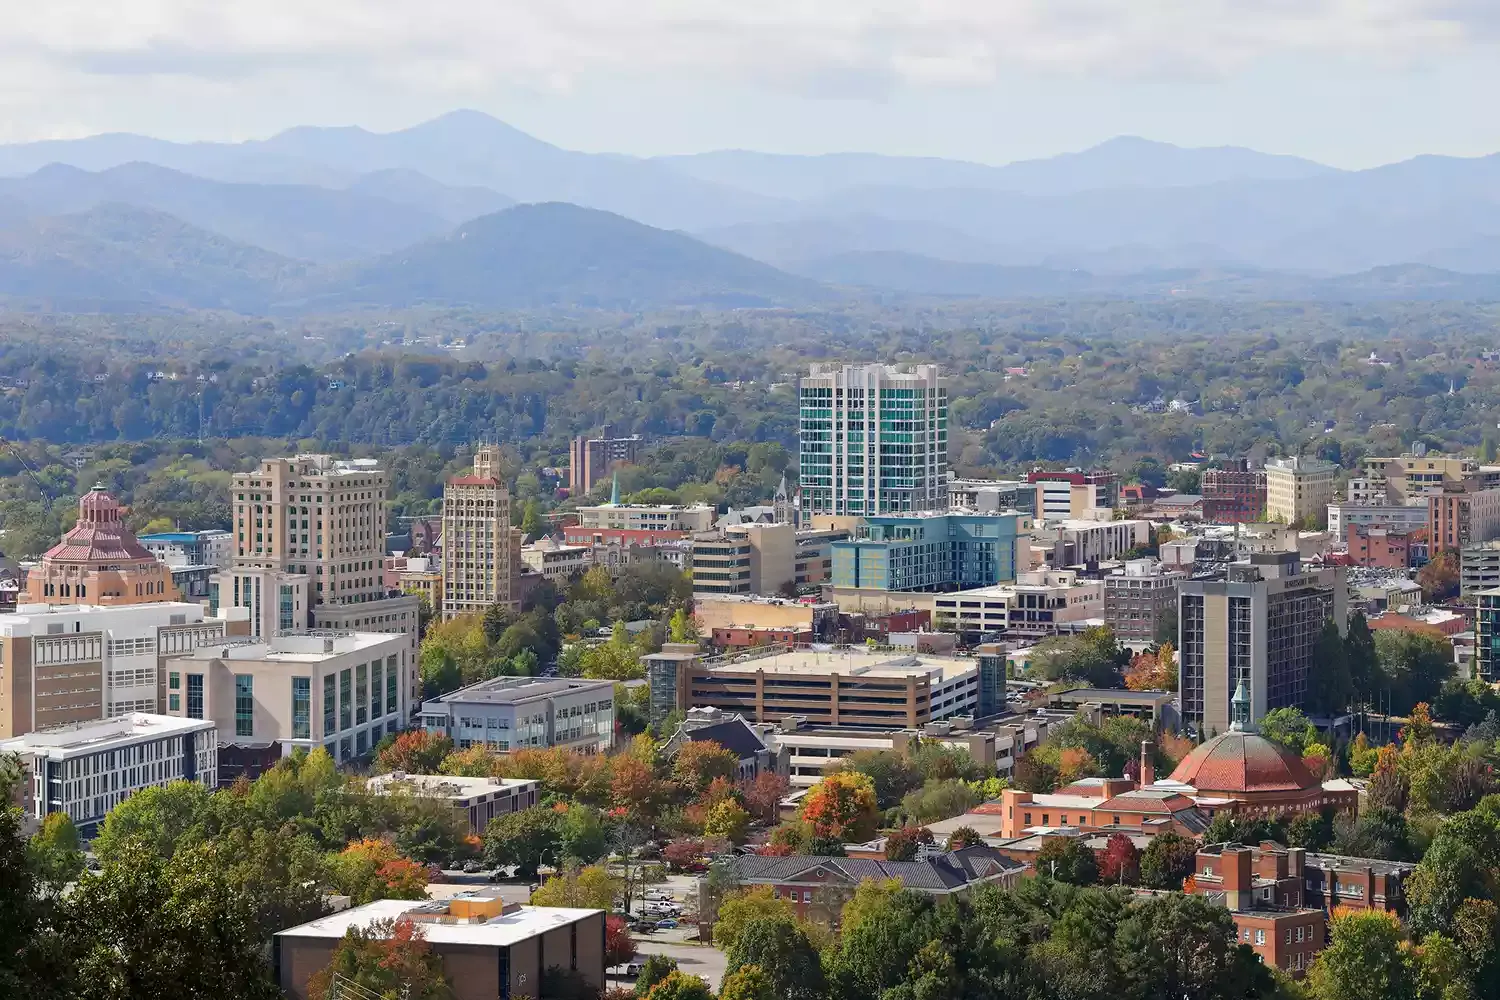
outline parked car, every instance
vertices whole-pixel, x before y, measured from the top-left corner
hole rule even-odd
[[[649,920],[641,920],[632,925],[632,930],[636,932],[645,933],[651,933],[657,929],[657,924]]]
[[[643,968],[643,963],[635,962],[631,962],[626,967],[626,976],[630,978],[637,978],[640,974]]]
[[[477,861],[470,861],[465,863],[462,869],[465,874],[475,874],[483,871],[483,867],[481,863]]]
[[[674,929],[678,927],[678,921],[675,919],[670,918],[666,919],[660,920],[656,923],[656,929]]]

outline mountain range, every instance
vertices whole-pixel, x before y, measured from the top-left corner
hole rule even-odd
[[[827,299],[828,285],[913,295],[1248,294],[1254,289],[1311,295],[1491,297],[1500,267],[1500,155],[1470,159],[1428,156],[1355,172],[1235,147],[1191,149],[1125,136],[1076,153],[997,166],[942,159],[855,154],[791,156],[737,150],[647,158],[561,149],[478,112],[459,111],[398,132],[302,127],[243,143],[177,143],[126,134],[0,146],[0,294],[38,293],[71,281],[77,301],[135,301],[245,308],[256,302],[448,301],[472,304],[603,304],[634,308],[685,303],[796,303]]]

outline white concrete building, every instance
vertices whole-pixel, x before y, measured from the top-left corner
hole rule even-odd
[[[522,563],[549,581],[564,584],[575,576],[583,574],[593,565],[593,552],[592,547],[569,545],[547,536],[532,543],[523,545],[520,552]]]
[[[1409,531],[1426,528],[1428,519],[1428,506],[1424,498],[1418,505],[1374,505],[1355,502],[1339,503],[1329,503],[1326,508],[1327,530],[1333,538],[1343,540],[1350,526],[1382,527],[1399,531]]]
[[[422,724],[428,731],[449,736],[459,748],[482,744],[503,752],[517,749],[561,746],[587,753],[604,752],[614,743],[614,681],[536,677],[496,677],[422,702]]]
[[[38,822],[54,811],[67,814],[84,837],[93,837],[108,811],[138,791],[179,781],[195,781],[211,789],[217,785],[217,737],[212,721],[175,719],[153,714],[133,713],[113,719],[74,724],[32,733],[0,743],[0,753],[19,754],[30,777],[27,810]]]
[[[202,648],[167,660],[167,714],[180,718],[213,720],[225,741],[279,742],[283,753],[323,746],[340,764],[365,755],[384,737],[403,728],[411,707],[402,681],[409,668],[407,639],[401,634],[320,631]]]
[[[1020,573],[1015,583],[936,595],[933,600],[933,622],[937,629],[979,633],[1002,632],[1014,635],[1039,637],[1081,630],[1091,624],[1102,623],[1105,612],[1105,581],[1080,579],[1075,570],[1050,570]]]
[[[221,616],[209,616],[200,604],[162,602],[104,607],[89,605],[18,605],[16,613],[0,616],[0,738],[18,736],[27,732],[141,712],[158,712],[162,693],[161,658],[246,631],[244,610],[226,608]]]

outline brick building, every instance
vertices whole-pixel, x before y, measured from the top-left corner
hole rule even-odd
[[[1305,853],[1300,849],[1283,849],[1271,843],[1256,848],[1238,844],[1207,845],[1198,851],[1194,874],[1183,889],[1206,896],[1229,909],[1242,943],[1250,946],[1264,962],[1300,979],[1327,941],[1325,911],[1306,907],[1303,896]]]
[[[1204,470],[1201,483],[1202,513],[1204,520],[1217,523],[1254,523],[1263,519],[1266,505],[1266,477],[1263,471],[1250,469],[1246,460],[1239,458],[1219,468]]]
[[[1374,568],[1407,569],[1412,563],[1413,537],[1411,532],[1394,530],[1389,528],[1352,524],[1347,527],[1346,538],[1349,560],[1351,565]]]

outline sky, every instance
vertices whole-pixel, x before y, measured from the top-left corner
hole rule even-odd
[[[1357,168],[1428,153],[1471,156],[1500,151],[1500,0],[647,0],[0,0],[0,143],[126,130],[176,140],[255,139],[295,125],[355,125],[386,132],[462,107],[483,110],[547,141],[570,148],[646,155],[736,147],[798,154],[856,150],[1001,163],[1079,149],[1124,133],[1190,146],[1239,145]]]

